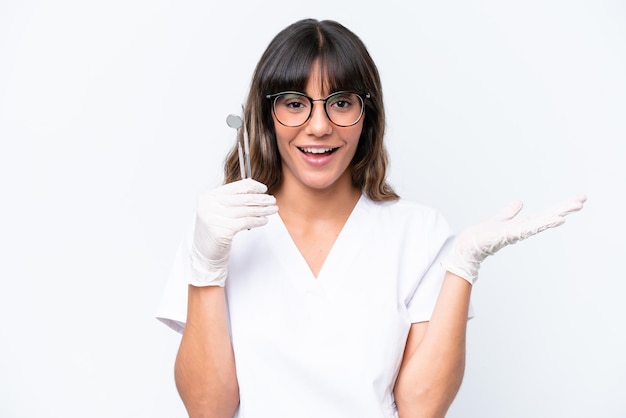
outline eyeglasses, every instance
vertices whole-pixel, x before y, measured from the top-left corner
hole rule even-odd
[[[275,116],[279,123],[288,127],[297,127],[306,123],[311,118],[314,102],[319,101],[323,102],[326,115],[331,122],[340,127],[347,127],[352,126],[359,122],[364,112],[364,99],[370,99],[370,93],[363,94],[347,91],[341,91],[333,93],[325,98],[314,99],[302,93],[293,91],[287,91],[265,96],[266,98],[273,101],[272,109]]]

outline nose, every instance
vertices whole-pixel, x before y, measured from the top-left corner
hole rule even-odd
[[[312,113],[309,120],[306,124],[306,130],[309,134],[320,137],[326,135],[330,134],[332,131],[332,122],[329,120],[324,108],[324,102],[314,102],[313,105]]]

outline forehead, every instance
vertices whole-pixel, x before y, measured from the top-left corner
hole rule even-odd
[[[311,66],[305,86],[304,93],[311,97],[318,98],[324,97],[333,92],[329,91],[332,87],[328,80],[327,71],[323,71],[319,61],[315,61]]]

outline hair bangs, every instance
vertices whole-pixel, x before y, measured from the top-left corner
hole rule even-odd
[[[317,45],[309,39],[304,38],[294,45],[294,40],[284,44],[279,53],[280,58],[273,61],[274,65],[266,67],[261,75],[261,86],[264,90],[264,94],[273,94],[285,91],[303,91],[308,81],[310,70],[317,56]]]
[[[366,93],[367,87],[361,82],[365,77],[360,73],[359,69],[355,64],[358,60],[354,51],[346,50],[341,50],[328,41],[317,59],[320,66],[322,77],[320,81],[323,90],[327,95],[337,91],[353,91],[359,93]]]

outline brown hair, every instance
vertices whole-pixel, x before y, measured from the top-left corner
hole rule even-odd
[[[317,61],[324,72],[323,82],[328,91],[349,90],[365,94],[369,93],[371,97],[365,100],[365,111],[363,129],[355,155],[351,164],[352,183],[374,201],[398,200],[398,196],[386,181],[387,153],[383,142],[385,126],[385,118],[381,85],[378,71],[363,42],[352,32],[337,22],[326,20],[305,19],[292,24],[277,34],[270,43],[256,66],[245,108],[245,119],[249,137],[252,177],[268,186],[268,192],[273,193],[280,184],[282,177],[282,165],[277,146],[270,101],[266,95],[288,90],[303,91],[307,83],[311,67]],[[226,182],[238,181],[240,174],[237,146],[227,156],[224,169]]]

